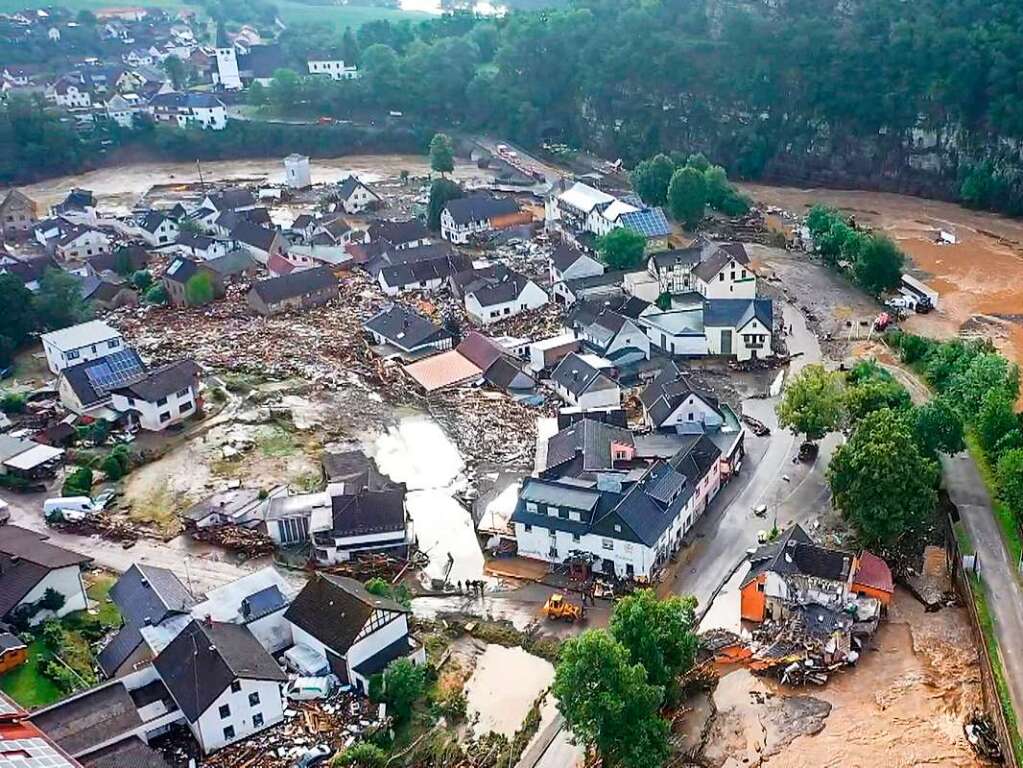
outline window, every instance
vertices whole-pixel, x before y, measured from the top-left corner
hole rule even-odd
[[[74,360],[79,358],[80,354],[80,350],[72,350],[65,353],[65,360]]]
[[[225,719],[230,717],[230,706],[226,704],[219,707],[219,715],[221,719]]]
[[[622,529],[620,524],[615,524],[614,526],[614,530],[616,533],[620,533]]]
[[[765,590],[765,584],[763,583],[758,583],[757,586],[757,591],[760,592],[764,592]]]
[[[723,282],[725,280],[725,276],[723,272],[721,273],[719,273],[719,282]]]
[[[234,693],[240,692],[241,688],[240,681],[234,680],[231,685],[231,692]]]
[[[511,310],[510,307],[505,307],[503,311],[505,315],[506,315],[510,314]]]
[[[555,506],[547,506],[547,513],[552,516],[559,516],[559,508]]]
[[[164,397],[157,400],[157,406],[165,406],[167,403],[167,399],[168,398]]]
[[[601,544],[603,549],[608,551],[612,551],[614,547],[613,540],[609,539],[602,539]]]
[[[551,539],[557,538],[556,537],[556,531],[553,529],[548,529],[548,534]]]
[[[253,716],[253,727],[258,728],[262,727],[264,723],[263,717],[261,713],[258,713]]]
[[[235,730],[233,726],[228,726],[223,729],[223,734],[225,739],[230,740],[234,739],[235,735]]]
[[[530,524],[525,524],[524,526],[524,530],[527,534],[528,533],[532,531],[532,525]]]
[[[179,407],[179,413],[183,413],[188,412],[192,410],[194,405],[192,401],[188,401],[180,404]]]
[[[170,420],[171,416],[170,412],[161,413],[159,417],[160,423],[164,423]]]
[[[535,502],[526,501],[526,508],[527,512],[533,513],[537,513],[538,509]]]
[[[559,509],[559,517],[563,519],[569,519],[569,510],[567,509]]]
[[[580,540],[580,535],[578,534],[572,534],[572,539],[573,543],[578,543]]]
[[[110,349],[114,349],[120,346],[120,339],[112,339],[108,341],[108,346]]]
[[[258,706],[260,702],[259,692],[254,692],[249,694],[248,699],[250,706]]]

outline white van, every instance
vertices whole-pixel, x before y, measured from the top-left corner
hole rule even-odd
[[[47,499],[44,503],[43,508],[44,514],[49,514],[58,510],[78,512],[86,513],[94,511],[94,506],[91,498],[84,496],[77,496],[73,497],[59,497]]]
[[[327,698],[340,681],[334,674],[318,677],[297,677],[287,685],[285,693],[288,699],[295,700],[310,700]]]

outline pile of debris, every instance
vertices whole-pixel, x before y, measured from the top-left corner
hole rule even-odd
[[[316,570],[359,580],[364,582],[369,579],[376,578],[383,578],[393,583],[396,578],[408,568],[422,568],[428,564],[429,559],[427,555],[419,551],[414,551],[408,559],[400,559],[384,554],[361,554],[348,561],[325,567],[317,567]]]
[[[193,534],[193,538],[198,541],[214,544],[230,551],[241,553],[246,559],[250,559],[273,554],[276,548],[272,539],[266,534],[257,530],[236,525],[220,525],[197,528]]]
[[[971,746],[979,756],[996,763],[1001,763],[1003,759],[999,737],[993,722],[987,714],[979,711],[974,711],[964,723],[964,733]]]
[[[292,768],[301,757],[312,748],[325,745],[332,755],[351,746],[358,740],[389,726],[388,720],[372,709],[368,701],[348,692],[335,694],[323,701],[291,702],[285,713],[285,721],[246,740],[230,746],[206,758],[201,764],[202,768]]]
[[[80,520],[54,522],[49,525],[60,531],[82,536],[88,536],[99,535],[106,539],[121,542],[129,546],[137,541],[145,532],[136,524],[122,517],[116,517],[108,511],[104,510],[88,516]]]

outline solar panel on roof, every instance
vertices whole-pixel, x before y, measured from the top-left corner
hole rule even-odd
[[[178,269],[182,266],[183,262],[180,260],[176,260],[167,270],[167,275],[174,275]]]
[[[132,350],[121,350],[103,358],[86,369],[86,375],[95,390],[106,392],[117,388],[138,379],[145,372],[136,353]]]
[[[622,218],[624,224],[629,228],[647,237],[662,236],[671,232],[662,210],[655,208],[625,214]]]

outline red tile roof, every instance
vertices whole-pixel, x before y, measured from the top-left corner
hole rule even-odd
[[[891,571],[885,560],[865,550],[859,557],[857,570],[854,579],[854,583],[889,593],[895,591]]]

